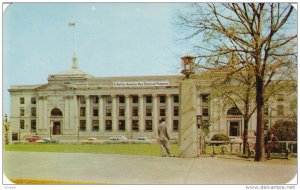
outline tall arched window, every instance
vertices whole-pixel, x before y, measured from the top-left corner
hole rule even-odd
[[[63,115],[60,109],[56,108],[54,108],[51,112],[51,116],[63,116]]]
[[[242,115],[240,111],[237,107],[232,107],[227,111],[227,115]]]

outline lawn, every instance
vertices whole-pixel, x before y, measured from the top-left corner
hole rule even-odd
[[[134,155],[138,155],[161,156],[159,144],[41,144],[29,143],[27,144],[15,144],[5,145],[5,151],[18,151],[41,152],[53,152],[76,153],[88,153],[109,154],[115,154]],[[175,156],[178,156],[178,144],[172,144],[171,146],[172,152]],[[212,154],[212,146],[206,146],[206,150],[207,154]],[[221,148],[218,146],[215,147],[215,151],[218,155],[221,151]]]
[[[110,154],[117,154],[136,155],[140,155],[161,156],[159,144],[12,144],[5,146],[5,151],[19,151],[42,152],[53,152],[76,153],[89,153]],[[172,151],[175,156],[179,155],[178,154],[178,144],[172,144]]]

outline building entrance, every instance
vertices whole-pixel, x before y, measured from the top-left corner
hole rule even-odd
[[[59,121],[55,121],[54,123],[53,121],[53,130],[52,134],[55,135],[60,135],[61,133],[61,125]]]

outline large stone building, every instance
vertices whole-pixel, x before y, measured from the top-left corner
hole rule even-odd
[[[102,139],[115,135],[122,135],[132,138],[136,136],[147,136],[151,138],[156,138],[158,123],[161,117],[165,117],[170,131],[175,138],[178,134],[179,122],[179,83],[184,77],[180,75],[166,76],[139,76],[117,77],[94,77],[79,70],[76,56],[74,56],[72,68],[66,71],[49,75],[47,84],[13,86],[9,89],[11,96],[11,106],[10,123],[13,136],[13,140],[21,139],[33,135],[38,135],[46,137],[52,134],[55,138],[68,140],[85,139],[91,137],[96,137]],[[241,136],[243,132],[243,118],[234,107],[228,107],[224,108],[221,101],[209,98],[210,93],[209,82],[203,79],[199,76],[195,76],[197,88],[197,115],[202,115],[204,125],[209,125],[210,134],[217,132],[221,132],[231,136]],[[277,120],[292,117],[292,113],[289,107],[290,103],[288,94],[281,93],[271,100],[272,108],[265,109],[267,112],[266,123],[273,123]],[[256,119],[254,114],[249,123],[249,134],[253,135],[256,128]]]

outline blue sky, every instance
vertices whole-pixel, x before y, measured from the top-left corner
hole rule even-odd
[[[47,83],[47,76],[71,68],[74,49],[74,29],[68,26],[68,22],[75,22],[77,31],[77,52],[80,69],[96,77],[107,76],[122,76],[179,74],[180,57],[189,52],[190,47],[180,39],[180,34],[175,24],[176,12],[181,9],[185,8],[188,4],[180,3],[14,3],[5,10],[3,18],[3,101],[3,113],[9,113],[9,94],[7,90],[11,85],[36,84]]]

